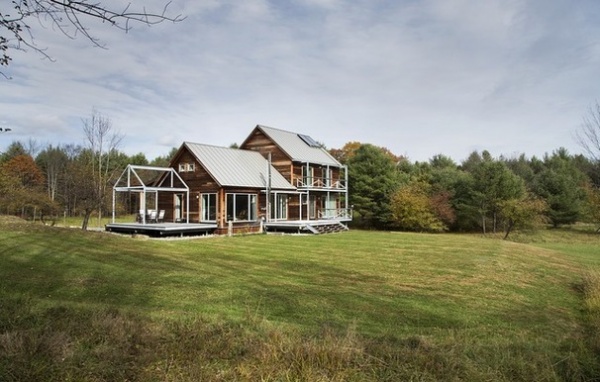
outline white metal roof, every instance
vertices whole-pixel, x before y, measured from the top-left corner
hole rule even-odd
[[[221,186],[245,187],[260,188],[266,188],[268,181],[268,161],[258,152],[214,146],[188,142],[184,142],[184,144],[200,163],[212,176]],[[271,165],[271,189],[296,189]]]
[[[339,162],[324,149],[320,147],[313,147],[308,144],[296,133],[278,129],[262,125],[258,125],[257,127],[275,142],[293,161],[300,162],[307,162],[338,167],[342,166],[340,162]]]

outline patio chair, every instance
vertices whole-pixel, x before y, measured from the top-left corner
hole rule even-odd
[[[156,222],[159,223],[165,222],[164,221],[165,210],[160,210],[158,215],[157,220]]]
[[[151,223],[157,223],[157,211],[155,210],[151,210],[149,211],[148,222]]]
[[[136,217],[136,222],[141,223],[143,222],[144,215],[144,211],[142,208],[138,213]]]

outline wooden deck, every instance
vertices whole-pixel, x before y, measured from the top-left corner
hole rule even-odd
[[[105,226],[105,230],[109,232],[128,234],[142,234],[152,236],[164,237],[165,236],[189,236],[207,234],[212,234],[217,227],[217,224],[180,223],[150,223],[146,224],[138,223],[110,223]]]

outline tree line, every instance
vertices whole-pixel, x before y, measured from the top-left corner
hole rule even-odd
[[[528,229],[541,224],[549,224],[554,227],[573,224],[579,222],[590,222],[600,225],[600,161],[581,155],[571,155],[565,148],[560,148],[542,158],[528,157],[524,154],[514,157],[494,157],[487,151],[471,153],[466,160],[459,164],[443,154],[436,155],[426,162],[411,162],[406,158],[395,155],[385,148],[358,142],[349,142],[343,148],[330,150],[331,154],[343,163],[348,165],[350,199],[354,212],[354,224],[363,228],[435,232],[447,231],[464,232],[504,232],[505,238],[516,228]]]
[[[86,143],[82,145],[69,144],[61,145],[49,144],[43,147],[33,140],[26,142],[16,141],[10,144],[6,151],[0,154],[0,214],[17,215],[27,219],[39,219],[48,224],[53,224],[58,217],[69,217],[78,216],[82,218],[82,228],[87,229],[89,220],[94,212],[100,217],[111,213],[112,205],[112,185],[128,164],[160,166],[167,166],[176,148],[169,153],[149,161],[143,152],[129,156],[118,149],[122,136],[112,124],[111,119],[95,111],[88,119],[83,120],[82,131]],[[127,205],[119,207],[126,209]]]
[[[412,162],[407,158],[393,154],[390,150],[367,143],[350,142],[339,149],[329,149],[330,153],[349,168],[349,200],[354,212],[354,225],[360,228],[433,232],[504,232],[506,238],[514,229],[528,229],[544,223],[557,227],[583,221],[600,225],[600,160],[594,154],[597,146],[592,146],[588,156],[571,154],[562,147],[542,158],[521,156],[495,158],[487,151],[471,153],[461,164],[442,154],[435,155],[428,162]],[[129,156],[118,149],[122,137],[109,118],[95,111],[81,122],[86,144],[82,145],[71,144],[41,147],[34,141],[12,143],[4,153],[0,153],[0,213],[17,215],[30,219],[38,219],[51,224],[60,216],[81,216],[82,228],[86,229],[93,212],[101,217],[112,212],[112,186],[127,164],[166,167],[178,148],[173,148],[165,155],[149,160],[142,152]],[[124,212],[131,210],[126,201],[118,206]],[[600,124],[595,128],[588,131],[600,131]]]

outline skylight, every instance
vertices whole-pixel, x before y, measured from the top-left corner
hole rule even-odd
[[[320,144],[311,137],[307,135],[299,134],[298,133],[298,137],[302,139],[308,146],[313,147],[320,147]]]

